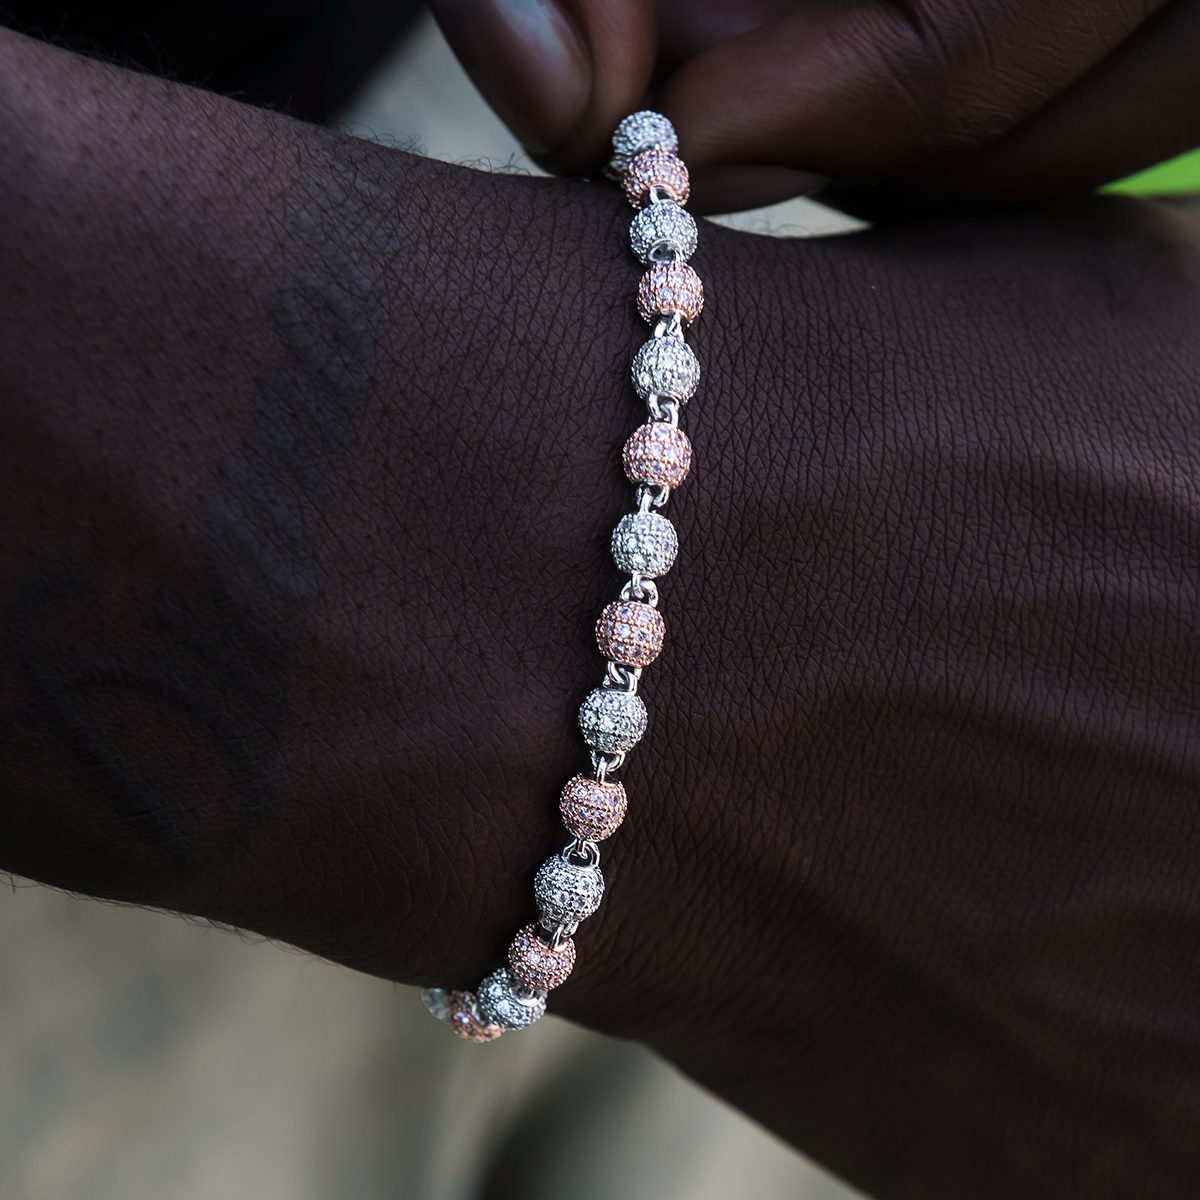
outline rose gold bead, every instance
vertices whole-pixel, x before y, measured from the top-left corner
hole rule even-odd
[[[608,659],[629,667],[640,668],[650,665],[661,652],[665,631],[664,620],[655,607],[639,602],[618,601],[609,604],[603,611],[596,625],[596,636],[601,653]]]
[[[472,992],[452,991],[445,996],[445,1021],[458,1036],[472,1042],[487,1043],[501,1036],[503,1031],[500,1027],[487,1025],[475,1015],[475,996]]]
[[[671,261],[656,264],[644,273],[639,285],[637,299],[639,312],[651,324],[660,316],[679,313],[686,327],[701,313],[704,303],[703,286],[697,273],[685,263]]]
[[[623,451],[623,463],[626,474],[631,481],[676,488],[685,480],[689,472],[691,459],[690,441],[682,431],[665,422],[654,422],[642,425],[628,438]]]
[[[509,950],[509,968],[513,975],[528,986],[541,990],[548,990],[558,986],[568,977],[574,965],[576,956],[573,939],[565,938],[557,951],[551,950],[549,945],[537,937],[534,925],[529,925],[519,931]]]
[[[690,192],[689,178],[686,166],[678,156],[660,149],[649,149],[636,156],[631,162],[624,178],[625,192],[631,204],[638,209],[643,207],[652,188],[659,188],[680,206],[686,205]]]
[[[565,828],[573,836],[584,840],[601,841],[611,836],[621,824],[627,812],[627,797],[623,785],[617,782],[603,782],[578,775],[568,782],[560,797],[560,810]]]

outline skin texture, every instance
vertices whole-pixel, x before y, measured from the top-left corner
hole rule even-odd
[[[1200,85],[1193,67],[1200,44],[1200,6],[1193,0],[1080,0],[997,2],[990,0],[564,0],[556,11],[578,32],[578,81],[593,97],[588,105],[542,103],[529,112],[541,122],[539,137],[517,121],[512,127],[545,166],[565,174],[593,170],[606,156],[615,120],[648,101],[674,121],[693,176],[693,204],[699,212],[732,211],[819,190],[833,179],[827,200],[877,219],[949,207],[1006,204],[1078,195],[1200,144]],[[539,65],[517,57],[493,39],[484,44],[460,18],[465,0],[435,0],[433,7],[457,52],[498,111],[507,115],[518,96],[538,94]],[[471,0],[467,6],[480,24],[528,0]],[[620,38],[616,54],[610,35],[601,60],[588,50],[601,27]]]
[[[632,813],[604,859],[610,894],[579,936],[580,963],[550,1007],[596,1028],[644,1041],[875,1197],[1191,1197],[1200,1182],[1200,921],[1196,633],[1200,515],[1200,241],[1187,213],[1114,200],[1004,217],[947,219],[796,246],[707,227],[695,261],[709,296],[694,338],[706,380],[683,420],[697,447],[694,474],[671,504],[683,552],[662,587],[669,642],[645,684],[652,729],[625,772]],[[639,268],[627,251],[628,210],[607,186],[482,175],[408,156],[3,35],[0,40],[0,391],[3,397],[0,865],[64,888],[197,914],[274,936],[352,967],[412,984],[473,985],[532,912],[532,872],[562,842],[553,797],[584,759],[573,710],[602,672],[590,626],[620,584],[605,541],[631,498],[618,450],[640,416],[624,372],[645,330],[631,304]]]

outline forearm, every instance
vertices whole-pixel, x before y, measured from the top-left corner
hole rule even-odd
[[[217,846],[244,828],[263,788],[247,763],[229,775],[211,729],[223,709],[254,758],[279,732],[264,695],[236,703],[229,679],[200,668],[184,645],[188,635],[220,637],[211,597],[202,599],[203,504],[217,494],[217,465],[254,425],[256,377],[282,361],[267,315],[267,298],[301,258],[284,213],[304,168],[298,140],[289,154],[274,154],[257,115],[204,95],[56,52],[5,32],[0,39],[3,237],[3,372],[8,434],[4,443],[5,710],[5,865],[70,887],[145,901],[167,902]]]
[[[1149,209],[1101,206],[1053,216],[942,224],[799,246],[706,228],[697,261],[710,301],[696,331],[705,386],[686,414],[698,461],[672,509],[684,551],[663,586],[669,644],[646,689],[655,722],[627,773],[632,813],[605,857],[612,888],[553,1007],[616,1033],[645,1039],[822,1159],[886,1196],[1055,1195],[1087,1179],[1098,1195],[1171,1194],[1194,1172],[1197,1114],[1184,1101],[1200,1043],[1176,1001],[1197,981],[1194,794],[1195,612],[1200,428],[1195,399],[1200,260],[1186,225]],[[418,160],[7,38],[3,101],[0,370],[11,433],[4,445],[4,787],[0,863],[69,888],[179,908],[253,928],[366,970],[415,983],[468,984],[496,964],[528,909],[531,872],[559,844],[552,797],[582,760],[572,710],[602,670],[588,631],[619,585],[605,537],[630,500],[618,449],[639,418],[624,373],[640,333],[621,201],[603,186],[490,177]]]
[[[453,862],[459,837],[410,803],[433,764],[438,708],[423,705],[426,665],[396,647],[447,637],[453,596],[428,593],[445,521],[486,538],[487,489],[508,486],[473,371],[492,377],[492,400],[507,396],[525,350],[497,337],[498,321],[523,310],[502,260],[507,215],[484,177],[392,154],[216,98],[4,37],[3,362],[6,413],[3,572],[6,585],[4,865],[75,890],[185,908],[252,925],[339,956],[404,971],[424,927],[404,933],[412,858]],[[501,718],[486,713],[474,753],[487,758],[488,726]],[[465,953],[448,935],[429,955]],[[495,247],[495,266],[477,258],[481,241]],[[549,812],[527,836],[549,836]],[[483,845],[510,832],[481,830]],[[460,454],[477,474],[463,478]]]
[[[561,837],[548,799],[579,761],[571,706],[597,669],[587,630],[614,581],[602,534],[628,501],[616,453],[634,418],[623,371],[641,322],[626,300],[636,282],[620,200],[606,188],[487,176],[418,159],[9,38],[12,115],[3,321],[5,392],[32,440],[62,446],[50,469],[12,482],[4,575],[10,593],[5,705],[15,716],[5,748],[4,866],[76,890],[183,909],[258,930],[388,977],[435,982],[479,976],[525,913],[528,872]],[[14,437],[7,451],[18,464],[31,452]],[[84,502],[68,492],[78,479],[91,483]]]

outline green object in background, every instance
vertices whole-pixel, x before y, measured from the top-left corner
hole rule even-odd
[[[1196,149],[1098,189],[1103,193],[1116,193],[1137,196],[1161,196],[1180,195],[1200,192],[1200,149]]]

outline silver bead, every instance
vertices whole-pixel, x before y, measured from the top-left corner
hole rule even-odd
[[[624,572],[655,578],[669,572],[678,552],[678,538],[672,523],[660,514],[653,512],[639,512],[624,516],[613,531],[611,547],[615,564]]]
[[[523,987],[506,968],[500,968],[485,978],[477,988],[479,1014],[489,1023],[510,1031],[528,1027],[541,1018],[546,1011],[546,996]]]
[[[632,369],[632,380],[638,394],[644,401],[652,394],[673,399],[685,404],[696,391],[700,374],[699,362],[691,348],[679,338],[670,335],[650,340],[643,345],[634,358]]]
[[[560,925],[571,926],[593,915],[600,905],[604,892],[604,877],[597,866],[572,863],[559,854],[544,863],[535,876],[534,885],[535,898],[541,913],[543,926],[548,930]]]
[[[631,248],[639,260],[648,265],[664,261],[672,256],[685,261],[695,252],[698,235],[696,222],[690,214],[671,201],[664,200],[648,205],[639,211],[631,224],[630,231]]]
[[[622,753],[632,749],[644,734],[648,723],[648,716],[644,703],[636,694],[616,689],[597,688],[589,694],[580,709],[579,722],[585,741],[591,746],[605,753]]]
[[[440,988],[423,988],[420,993],[421,1000],[429,1013],[439,1021],[448,1022],[449,1017],[448,1000],[450,994],[448,990]]]
[[[631,159],[647,148],[659,148],[673,153],[678,150],[678,138],[670,121],[660,114],[647,110],[631,114],[622,120],[614,133],[612,141],[614,152],[609,164],[609,170],[619,175],[626,170]]]

